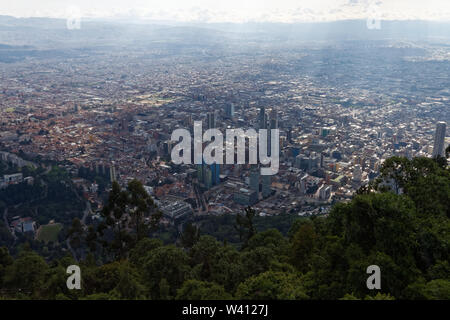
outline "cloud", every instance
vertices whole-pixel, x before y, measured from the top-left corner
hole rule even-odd
[[[410,19],[433,20],[450,20],[450,0],[444,0],[317,0],[163,0],[43,0],[30,2],[29,0],[0,0],[0,14],[19,16],[45,16],[61,18],[66,18],[68,7],[75,6],[79,7],[82,15],[86,17],[132,17],[159,20],[193,21],[210,22],[244,22],[249,21],[278,22],[329,21],[347,19],[366,19],[375,6],[381,17],[388,20],[403,20]]]

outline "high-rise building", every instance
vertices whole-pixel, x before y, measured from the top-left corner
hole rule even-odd
[[[360,165],[358,164],[354,166],[353,173],[353,181],[357,182],[361,182],[362,178],[362,170]]]
[[[214,112],[210,112],[208,113],[207,114],[207,129],[211,129],[216,128],[216,113]]]
[[[249,206],[254,204],[258,201],[258,197],[256,192],[247,189],[241,188],[239,191],[234,193],[234,201],[239,204],[246,206]]]
[[[216,185],[220,184],[220,165],[216,163],[214,163],[210,165],[210,167],[212,174],[212,185]]]
[[[266,129],[267,127],[267,117],[265,112],[265,108],[263,107],[260,108],[259,119],[259,129]]]
[[[270,129],[278,129],[279,125],[278,120],[278,113],[276,109],[273,109],[271,113],[270,122]]]
[[[270,157],[271,155],[271,132],[272,134],[271,130],[274,129],[278,129],[278,114],[276,110],[274,108],[271,113],[271,117],[269,122],[270,124],[269,129],[267,133],[267,153]]]
[[[200,184],[201,183],[203,182],[203,166],[202,164],[198,164],[197,167],[197,178]]]
[[[204,162],[202,164],[198,164],[197,167],[197,174],[198,182],[203,184],[206,188],[206,189],[210,189],[213,185],[218,185],[220,182],[220,164],[212,163],[214,164],[208,165]]]
[[[110,178],[111,182],[113,182],[117,180],[115,164],[113,160],[111,163],[110,170]]]
[[[163,154],[166,155],[170,155],[172,151],[173,145],[175,144],[174,141],[168,140],[163,142]]]
[[[325,201],[329,199],[331,195],[331,186],[328,186],[324,184],[324,185],[321,186],[319,190],[319,199]]]
[[[225,113],[228,118],[233,118],[234,116],[235,108],[233,103],[227,103],[225,106]]]
[[[434,141],[433,153],[432,154],[433,158],[437,157],[438,155],[444,157],[445,155],[445,149],[444,142],[445,144],[446,127],[446,123],[441,121],[437,123]]]
[[[212,171],[210,167],[206,166],[204,166],[203,173],[203,181],[206,189],[210,189],[211,188],[213,184],[212,175]]]
[[[323,128],[320,129],[320,136],[325,137],[330,133],[330,129],[328,128],[323,127]]]
[[[300,179],[299,189],[300,187],[300,193],[304,195],[305,193],[306,195],[307,189],[307,177],[306,175],[304,176]]]
[[[192,115],[190,114],[189,114],[184,118],[183,122],[185,127],[190,128],[191,128],[193,123],[192,119]]]
[[[260,171],[256,169],[252,170],[251,169],[249,181],[250,189],[250,190],[254,191],[257,193],[259,193],[259,185],[260,175]]]
[[[264,175],[261,177],[262,187],[262,196],[265,198],[271,195],[272,194],[271,183],[271,176],[269,175]]]

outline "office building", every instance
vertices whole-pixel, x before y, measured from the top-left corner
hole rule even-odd
[[[225,114],[227,118],[231,118],[230,119],[234,117],[235,109],[234,104],[232,103],[227,103],[225,106]]]
[[[210,112],[208,113],[207,114],[207,129],[211,129],[216,128],[216,113],[214,112]]]
[[[267,129],[267,117],[265,112],[265,108],[263,107],[260,108],[259,119],[259,129]]]
[[[257,169],[253,169],[252,171],[251,169],[249,180],[250,190],[254,191],[258,193],[259,193],[259,189],[260,171]]]
[[[210,167],[212,175],[212,185],[216,185],[220,184],[220,165],[216,163],[214,163],[210,165]]]
[[[234,194],[233,198],[236,203],[246,206],[250,206],[254,204],[258,201],[258,197],[256,192],[248,189],[241,188],[238,192],[234,193]]]
[[[116,168],[115,165],[114,161],[111,162],[110,171],[110,181],[113,182],[117,180]]]
[[[271,176],[269,175],[264,175],[261,177],[262,187],[262,194],[263,198],[269,197],[272,193],[271,184]]]
[[[331,194],[331,186],[325,185],[324,183],[319,189],[319,199],[323,201],[327,201],[330,198]]]
[[[446,128],[446,123],[441,121],[437,123],[434,140],[434,144],[432,156],[434,158],[438,156],[445,157],[445,145],[444,147],[445,142]]]

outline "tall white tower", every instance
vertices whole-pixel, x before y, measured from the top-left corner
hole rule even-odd
[[[115,163],[116,162],[112,161],[110,167],[110,177],[111,183],[117,180],[116,170]]]
[[[434,141],[433,153],[432,154],[433,158],[437,157],[438,155],[444,157],[445,155],[444,145],[446,130],[446,123],[441,121],[437,123]]]

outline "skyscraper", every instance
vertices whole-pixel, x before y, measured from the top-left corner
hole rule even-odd
[[[207,129],[211,129],[216,128],[216,113],[214,112],[209,112],[207,115]]]
[[[205,189],[210,189],[212,186],[220,184],[220,164],[215,163],[208,165],[203,161],[203,163],[197,165],[197,176],[199,183],[203,183],[203,185],[207,188]]]
[[[203,164],[198,164],[197,167],[197,177],[199,182],[202,183],[203,183]]]
[[[233,103],[227,103],[225,106],[225,113],[228,118],[233,118],[234,116],[235,108]]]
[[[303,176],[300,180],[299,189],[300,187],[300,192],[302,195],[306,194],[307,190],[307,175]]]
[[[110,171],[110,181],[113,182],[117,180],[116,170],[115,166],[115,162],[113,161],[111,162]]]
[[[255,193],[259,193],[259,187],[260,171],[256,168],[257,169],[252,169],[250,173],[249,182],[250,188],[251,190],[257,192]]]
[[[265,107],[260,107],[259,120],[259,129],[266,129],[267,127],[267,117],[265,113]]]
[[[278,113],[276,109],[273,109],[271,113],[270,122],[270,129],[278,129]]]
[[[271,186],[271,176],[269,175],[264,175],[261,177],[262,183],[262,196],[265,198],[271,195],[272,191]]]
[[[438,155],[444,157],[445,155],[445,149],[444,145],[446,132],[446,123],[441,121],[437,123],[434,141],[433,153],[432,154],[433,158],[437,157]]]
[[[212,174],[212,185],[216,185],[220,184],[220,165],[216,163],[214,163],[210,165],[211,170]]]
[[[354,166],[353,173],[353,181],[360,183],[362,179],[362,170],[360,165],[358,164]]]
[[[270,121],[269,122],[269,126],[267,134],[267,153],[270,157],[271,155],[271,134],[272,134],[271,130],[274,129],[278,129],[278,114],[276,110],[277,109],[273,109],[271,113]]]
[[[210,189],[212,187],[213,183],[212,171],[210,167],[206,166],[204,166],[203,171],[203,182],[205,186],[206,189]]]

